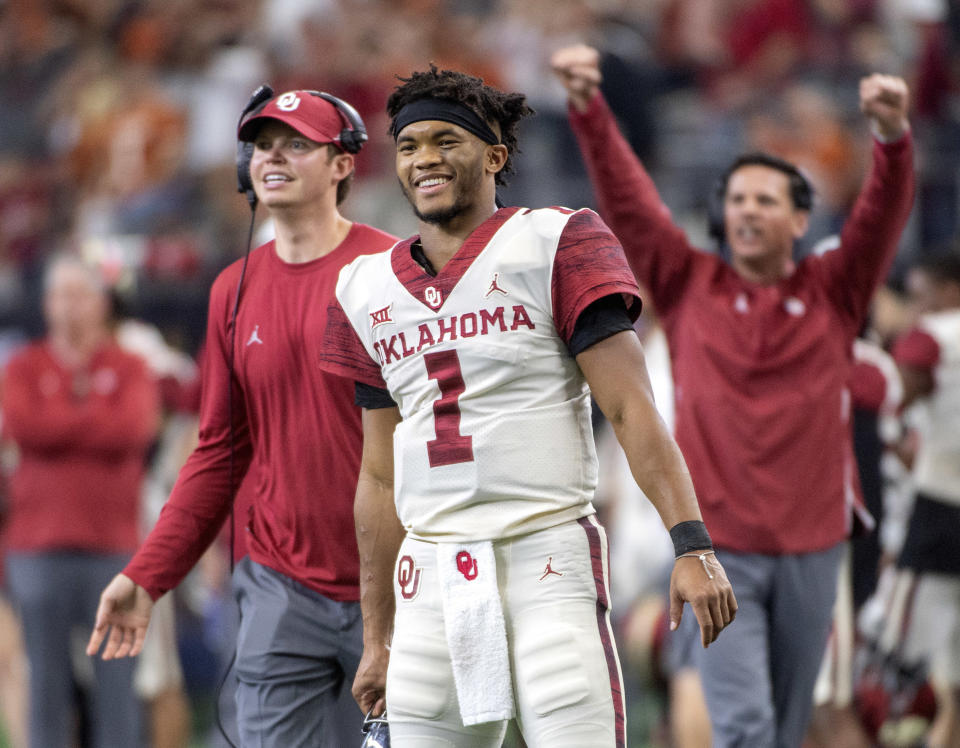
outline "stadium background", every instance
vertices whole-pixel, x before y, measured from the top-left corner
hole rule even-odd
[[[903,75],[912,85],[919,180],[917,201],[888,285],[895,290],[909,261],[951,242],[956,232],[960,154],[960,3],[945,0],[0,0],[0,364],[14,347],[42,331],[38,288],[45,258],[59,249],[74,249],[101,264],[128,313],[159,326],[170,343],[195,355],[204,329],[207,293],[215,274],[244,251],[250,209],[235,188],[235,120],[252,90],[263,81],[277,89],[312,88],[330,91],[354,104],[366,121],[372,139],[358,159],[357,181],[342,211],[348,216],[403,236],[414,232],[415,224],[396,184],[383,106],[396,77],[430,63],[469,71],[500,87],[526,92],[538,115],[523,127],[516,175],[500,196],[506,204],[593,206],[592,193],[565,119],[565,97],[548,70],[549,54],[561,45],[584,41],[604,50],[605,94],[679,222],[700,246],[707,246],[705,203],[710,183],[737,152],[756,147],[776,151],[800,164],[818,190],[810,237],[819,241],[837,230],[859,186],[869,152],[864,121],[856,110],[858,78],[872,70]],[[181,640],[198,737],[208,726],[214,657],[204,643],[202,606],[184,593]],[[657,703],[634,705],[634,740],[646,741]],[[258,223],[257,238],[268,238],[270,226]]]

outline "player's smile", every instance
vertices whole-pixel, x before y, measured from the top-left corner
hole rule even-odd
[[[289,182],[293,181],[293,177],[281,173],[273,172],[264,173],[263,180],[264,189],[277,189]]]
[[[414,180],[414,185],[419,193],[425,195],[434,194],[441,191],[443,187],[453,181],[452,177],[445,175],[432,175],[428,174],[420,177]]]

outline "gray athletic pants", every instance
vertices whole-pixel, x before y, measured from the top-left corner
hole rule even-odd
[[[738,609],[735,620],[706,651],[699,642],[699,629],[688,605],[685,609],[679,636],[697,638],[693,656],[701,677],[711,721],[714,748],[800,748],[812,710],[813,690],[830,630],[842,544],[820,552],[775,556],[718,551],[717,555],[725,569],[737,599]]]
[[[234,573],[234,586],[240,609],[240,620],[235,671],[237,676],[236,697],[238,726],[243,748],[298,748],[305,746],[341,747],[360,744],[363,715],[349,693],[362,652],[362,622],[359,603],[334,601],[267,567],[245,558],[237,564]]]
[[[76,725],[74,705],[75,676],[72,665],[78,641],[85,643],[92,630],[101,592],[114,576],[122,570],[129,558],[129,554],[98,554],[75,551],[57,551],[40,553],[8,553],[6,560],[7,583],[21,620],[26,652],[30,668],[29,715],[30,748],[57,748],[73,745]],[[141,708],[133,687],[133,676],[136,660],[132,658],[104,661],[98,656],[90,659],[94,676],[88,699],[91,739],[93,748],[112,748],[141,745]]]

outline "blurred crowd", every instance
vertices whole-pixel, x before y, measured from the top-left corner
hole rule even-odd
[[[298,88],[326,90],[352,103],[365,120],[371,140],[357,159],[357,177],[343,215],[404,237],[416,226],[396,183],[384,104],[398,77],[433,63],[479,75],[494,86],[526,93],[537,114],[525,128],[516,176],[500,196],[505,204],[593,206],[592,191],[567,122],[565,92],[549,72],[550,53],[562,45],[584,41],[603,51],[604,93],[634,149],[648,166],[666,203],[696,245],[707,247],[708,187],[737,152],[759,149],[775,152],[801,166],[817,193],[806,252],[826,249],[861,186],[871,147],[856,105],[859,77],[874,70],[905,77],[913,91],[912,120],[919,159],[917,200],[886,289],[879,295],[871,334],[882,347],[909,326],[909,315],[897,298],[911,264],[951,243],[955,235],[960,187],[960,3],[948,0],[84,0],[0,0],[0,319],[0,366],[18,346],[44,332],[41,297],[45,262],[59,252],[77,253],[98,267],[125,315],[152,325],[177,353],[195,357],[202,342],[210,282],[246,248],[250,211],[236,187],[236,121],[254,87],[268,81],[276,91]],[[186,591],[185,606],[199,622],[182,626],[186,684],[209,694],[216,686],[216,645],[203,645],[204,631],[224,624],[216,615],[223,562]],[[624,599],[642,598],[662,582],[652,574],[650,580],[622,579]],[[670,557],[659,536],[643,546],[654,556]],[[259,218],[254,243],[269,237],[270,227]],[[645,629],[654,625],[636,611],[628,624]],[[0,624],[0,682],[6,644]],[[646,630],[635,646],[648,646]]]
[[[507,202],[590,204],[590,192],[564,120],[562,90],[549,74],[548,55],[560,45],[583,40],[605,51],[605,91],[639,155],[651,166],[666,201],[692,232],[701,232],[706,183],[745,145],[767,148],[799,162],[816,184],[821,237],[832,229],[859,186],[866,150],[857,136],[856,82],[864,72],[877,70],[905,76],[915,92],[914,111],[923,157],[916,219],[901,252],[904,260],[953,234],[957,199],[957,97],[959,13],[950,0],[555,0],[163,0],[5,0],[0,6],[0,90],[6,103],[0,116],[0,324],[8,335],[38,333],[37,268],[54,249],[71,248],[97,260],[137,315],[155,322],[193,351],[199,343],[207,287],[213,274],[244,249],[247,205],[234,192],[235,123],[251,89],[268,80],[277,91],[298,86],[329,90],[353,103],[367,122],[372,141],[360,158],[358,186],[346,209],[351,216],[402,235],[413,229],[395,185],[382,105],[397,76],[432,62],[473,72],[496,85],[525,92],[539,113],[524,133],[524,155]]]

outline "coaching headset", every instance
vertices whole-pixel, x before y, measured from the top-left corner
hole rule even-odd
[[[251,219],[249,228],[247,245],[230,320],[231,335],[235,334],[235,323],[241,292],[253,236],[255,211],[258,201],[250,173],[250,165],[255,148],[254,142],[238,140],[236,157],[238,192],[245,194],[251,209]],[[334,106],[343,121],[344,126],[334,141],[346,152],[352,154],[358,153],[368,138],[364,123],[358,112],[346,102],[326,92],[307,90],[298,93],[304,93],[324,99]],[[253,92],[238,121],[238,134],[246,122],[261,113],[274,96],[274,91],[268,84],[262,84]],[[230,364],[232,372],[233,341],[231,340],[230,352],[231,356]]]
[[[723,173],[717,180],[707,198],[708,235],[716,242],[717,250],[725,256],[727,255],[724,212],[724,204],[727,187],[730,176],[741,167],[753,165],[763,166],[777,170],[785,174],[789,181],[789,191],[794,207],[800,210],[811,211],[814,200],[814,192],[811,184],[796,166],[785,160],[764,152],[754,152],[739,156]]]
[[[359,152],[368,138],[364,123],[358,112],[348,103],[326,92],[309,90],[300,92],[324,99],[333,105],[343,120],[344,126],[334,142],[348,153],[354,154]],[[254,143],[246,141],[238,141],[236,158],[237,168],[238,192],[244,193],[252,210],[256,208],[257,200],[250,173],[250,164],[254,150]],[[261,113],[266,105],[274,98],[274,90],[268,85],[261,85],[252,94],[238,121],[238,132],[245,122]]]

